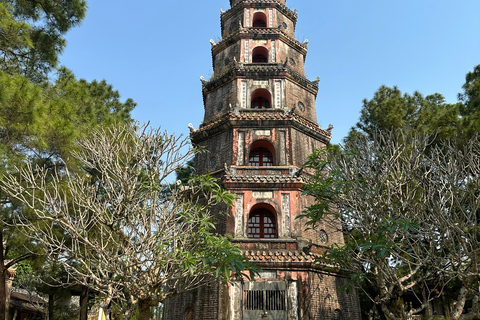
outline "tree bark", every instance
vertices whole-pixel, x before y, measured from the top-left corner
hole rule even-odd
[[[51,292],[48,296],[48,318],[49,320],[53,320],[54,312],[54,294],[52,293]]]
[[[467,290],[464,285],[462,287],[459,292],[458,297],[454,305],[454,307],[452,313],[451,312],[452,319],[457,320],[459,319],[462,314],[463,309],[465,304],[467,292]]]
[[[7,302],[6,289],[6,274],[7,270],[5,268],[4,258],[3,237],[3,230],[0,230],[0,244],[2,247],[0,251],[0,320],[6,320],[6,310],[7,310],[6,306]]]
[[[88,316],[88,303],[89,299],[88,294],[88,289],[90,289],[86,286],[84,286],[80,297],[80,315],[79,320],[87,320]]]
[[[151,305],[149,301],[147,300],[139,300],[139,319],[146,320],[152,320],[151,311]]]

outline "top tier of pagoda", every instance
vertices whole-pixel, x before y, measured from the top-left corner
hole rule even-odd
[[[222,9],[221,18],[222,39],[218,42],[211,40],[214,75],[208,81],[202,78],[205,113],[204,124],[229,113],[263,109],[262,112],[272,112],[296,110],[296,114],[312,122],[317,123],[316,115],[315,100],[318,90],[318,79],[311,81],[305,77],[304,65],[307,52],[307,41],[301,43],[295,39],[295,29],[297,18],[297,12],[289,9],[285,6],[285,0],[231,0],[231,8],[226,11]]]

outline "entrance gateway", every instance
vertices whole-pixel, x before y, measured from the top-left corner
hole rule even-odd
[[[307,41],[301,43],[294,38],[298,12],[286,7],[286,0],[230,0],[230,9],[221,11],[221,42],[211,40],[214,75],[209,81],[201,77],[205,115],[199,129],[191,129],[192,144],[204,147],[208,152],[198,154],[195,159],[196,174],[210,173],[229,191],[236,194],[237,198],[233,207],[220,209],[229,212],[228,216],[218,215],[216,222],[217,232],[230,235],[233,242],[241,248],[243,255],[260,266],[263,270],[256,281],[226,285],[215,283],[167,300],[164,306],[164,320],[279,320],[360,319],[360,308],[357,292],[349,293],[340,289],[345,283],[345,273],[328,271],[325,267],[314,262],[330,245],[343,243],[340,221],[320,223],[315,230],[306,230],[304,221],[296,218],[314,201],[302,194],[302,187],[310,173],[301,169],[308,156],[317,149],[326,147],[332,135],[318,125],[315,101],[318,90],[319,79],[312,81],[306,77],[304,67],[307,51]]]

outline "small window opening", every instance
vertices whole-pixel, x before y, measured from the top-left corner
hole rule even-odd
[[[251,104],[251,108],[254,109],[263,109],[270,108],[270,103],[267,98],[262,97],[258,97],[254,99],[253,99]]]
[[[267,20],[267,19],[265,14],[261,12],[258,12],[254,14],[253,18],[253,22],[252,26],[255,28],[266,28],[267,26],[266,22]]]
[[[255,48],[254,48],[252,52],[252,62],[255,63],[267,63],[268,61],[268,50],[264,47],[260,46]]]
[[[266,28],[266,26],[267,26],[265,21],[261,20],[255,20],[253,23],[253,27],[258,28]]]
[[[271,96],[269,92],[267,90],[263,89],[258,89],[253,92],[251,97],[252,99],[251,104],[251,108],[254,109],[266,109],[271,107],[270,100]]]
[[[254,63],[267,63],[268,61],[267,57],[265,57],[265,56],[261,54],[258,54],[252,57],[253,64]]]

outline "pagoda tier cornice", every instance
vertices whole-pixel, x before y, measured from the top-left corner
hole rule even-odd
[[[302,43],[293,38],[288,36],[282,29],[278,28],[251,28],[242,28],[233,33],[229,36],[217,43],[212,46],[212,55],[216,55],[234,43],[242,39],[250,39],[257,40],[255,39],[266,40],[281,40],[288,45],[299,52],[306,56],[307,52],[307,43]]]
[[[204,140],[214,135],[234,127],[237,128],[247,128],[284,127],[292,127],[328,145],[332,135],[329,131],[321,129],[317,123],[310,121],[303,117],[293,112],[273,110],[266,110],[258,111],[251,109],[245,109],[240,111],[230,112],[201,125],[199,129],[191,131],[190,135],[194,144]]]
[[[316,96],[318,92],[318,87],[319,79],[311,81],[298,73],[295,72],[281,63],[251,63],[247,64],[237,63],[237,64],[221,75],[213,77],[210,81],[203,81],[202,90],[204,95],[212,91],[237,78],[242,78],[263,79],[267,80],[273,78],[285,78],[290,80]]]
[[[257,190],[261,189],[276,190],[274,189],[285,190],[298,190],[302,188],[305,182],[302,172],[299,168],[294,166],[288,167],[280,166],[264,167],[242,166],[233,166],[227,167],[224,175],[221,180],[225,188],[229,190],[242,189],[253,189]]]
[[[221,20],[227,19],[238,13],[240,11],[247,7],[250,8],[275,8],[295,23],[297,19],[297,12],[291,10],[279,1],[275,0],[246,0],[236,3],[238,4],[233,5],[230,9],[226,11],[221,14]]]
[[[308,272],[315,272],[325,274],[335,274],[341,277],[345,277],[352,273],[351,271],[335,266],[318,262],[323,254],[307,253],[303,251],[295,250],[284,250],[272,249],[268,250],[260,249],[253,249],[247,250],[243,249],[246,241],[253,240],[256,242],[262,242],[257,239],[234,239],[233,242],[240,246],[242,255],[246,257],[249,261],[254,262],[261,268],[265,270],[271,269],[280,270],[292,270],[290,269],[300,270]]]
[[[229,190],[244,189],[250,189],[257,190],[261,189],[276,190],[291,190],[289,189],[297,190],[301,189],[303,185],[303,182],[299,182],[297,177],[297,179],[288,177],[278,176],[266,176],[262,177],[260,176],[256,177],[240,176],[234,177],[228,176],[223,179],[222,183],[225,189]]]

